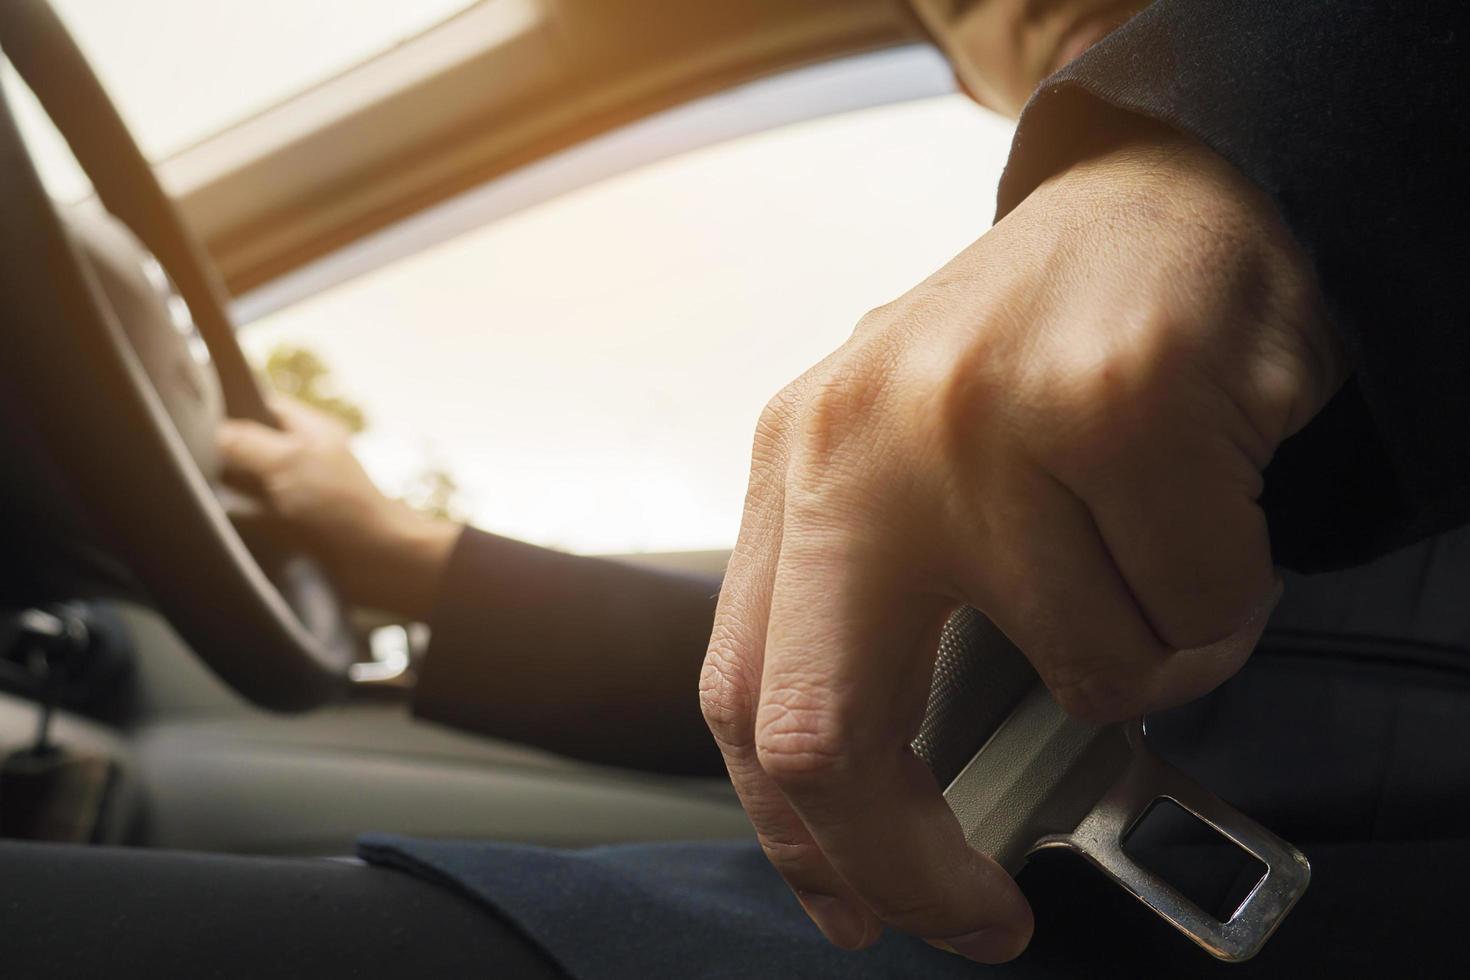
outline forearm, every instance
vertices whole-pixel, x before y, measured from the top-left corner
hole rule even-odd
[[[667,772],[716,775],[723,770],[699,713],[696,694],[699,667],[711,628],[718,582],[626,566],[610,561],[562,554],[471,529],[464,532],[449,559],[431,621],[433,637],[415,695],[414,712],[427,719],[600,762]]]

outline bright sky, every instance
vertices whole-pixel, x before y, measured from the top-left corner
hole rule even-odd
[[[768,397],[843,341],[862,313],[913,286],[986,229],[1011,126],[954,95],[825,117],[686,153],[540,204],[314,296],[248,327],[241,340],[258,355],[280,340],[310,346],[329,363],[343,393],[365,406],[371,424],[358,449],[384,487],[398,490],[427,464],[445,466],[464,488],[463,505],[477,524],[524,539],[589,553],[729,548],[737,530],[755,418]],[[469,0],[237,0],[55,0],[150,155],[164,155],[467,7]],[[64,184],[64,150],[42,149],[52,177]]]

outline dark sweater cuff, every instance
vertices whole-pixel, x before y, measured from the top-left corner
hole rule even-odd
[[[459,727],[477,728],[487,696],[485,686],[494,683],[495,648],[509,638],[498,634],[508,617],[519,623],[547,622],[570,600],[565,581],[576,558],[467,526],[460,534],[444,570],[430,621],[430,648],[419,668],[412,704],[415,715]]]

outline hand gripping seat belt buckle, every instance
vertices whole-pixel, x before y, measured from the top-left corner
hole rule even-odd
[[[1259,951],[1305,891],[1311,875],[1308,861],[1299,850],[1223,801],[1149,749],[1141,722],[1097,726],[1073,720],[1063,712],[1019,650],[979,612],[966,608],[953,616],[944,631],[926,715],[912,747],[933,771],[971,846],[989,855],[1014,876],[1036,851],[1061,848],[1079,854],[1215,958],[1230,962],[1247,960]],[[1172,802],[1264,866],[1264,874],[1224,919],[1202,908],[1158,874],[1139,864],[1125,849],[1126,842],[1159,801]]]

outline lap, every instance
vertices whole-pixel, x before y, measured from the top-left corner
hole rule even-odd
[[[368,840],[363,853],[468,891],[523,926],[576,978],[614,980],[673,975],[689,980],[741,977],[861,978],[1222,976],[1238,979],[1289,975],[1448,976],[1461,952],[1454,940],[1470,870],[1470,756],[1462,750],[1470,723],[1470,686],[1464,671],[1416,661],[1367,662],[1287,647],[1265,650],[1241,675],[1201,702],[1155,718],[1152,727],[1154,744],[1183,767],[1303,848],[1314,865],[1313,886],[1259,958],[1242,966],[1217,964],[1099,873],[1071,855],[1037,856],[1019,879],[1038,915],[1034,946],[1016,963],[996,969],[964,964],[905,937],[891,935],[872,950],[852,955],[826,945],[753,844],[639,845],[569,853],[480,843]],[[1195,869],[1208,864],[1210,851],[1182,841],[1167,844],[1170,867]]]
[[[472,977],[538,980],[563,976],[509,924],[457,894],[392,870],[321,859],[286,859],[0,842],[0,975],[31,978],[135,977],[294,978],[370,977],[375,978]]]
[[[523,936],[532,933],[577,977],[649,976],[647,965],[678,963],[682,978],[727,977],[753,946],[761,951],[759,976],[934,976],[934,951],[914,944],[865,961],[823,945],[757,852],[748,861],[721,844],[609,849],[609,859],[546,851],[544,861],[493,858],[475,873],[487,884],[478,903],[465,897],[465,871],[454,888],[387,869],[326,861],[0,843],[0,973],[43,978],[114,976],[313,977],[557,977],[565,974]],[[1452,975],[1464,883],[1470,876],[1470,841],[1459,839],[1470,822],[1470,762],[1463,751],[1468,686],[1422,665],[1358,665],[1342,670],[1289,653],[1265,655],[1212,698],[1157,720],[1155,739],[1178,762],[1305,848],[1315,867],[1307,897],[1258,959],[1242,967],[1219,967],[1083,862],[1063,857],[1034,860],[1020,880],[1037,913],[1037,940],[1021,960],[1002,969],[966,968],[964,975],[1010,977],[1226,975]],[[658,903],[696,916],[700,940],[671,957],[682,938]]]

